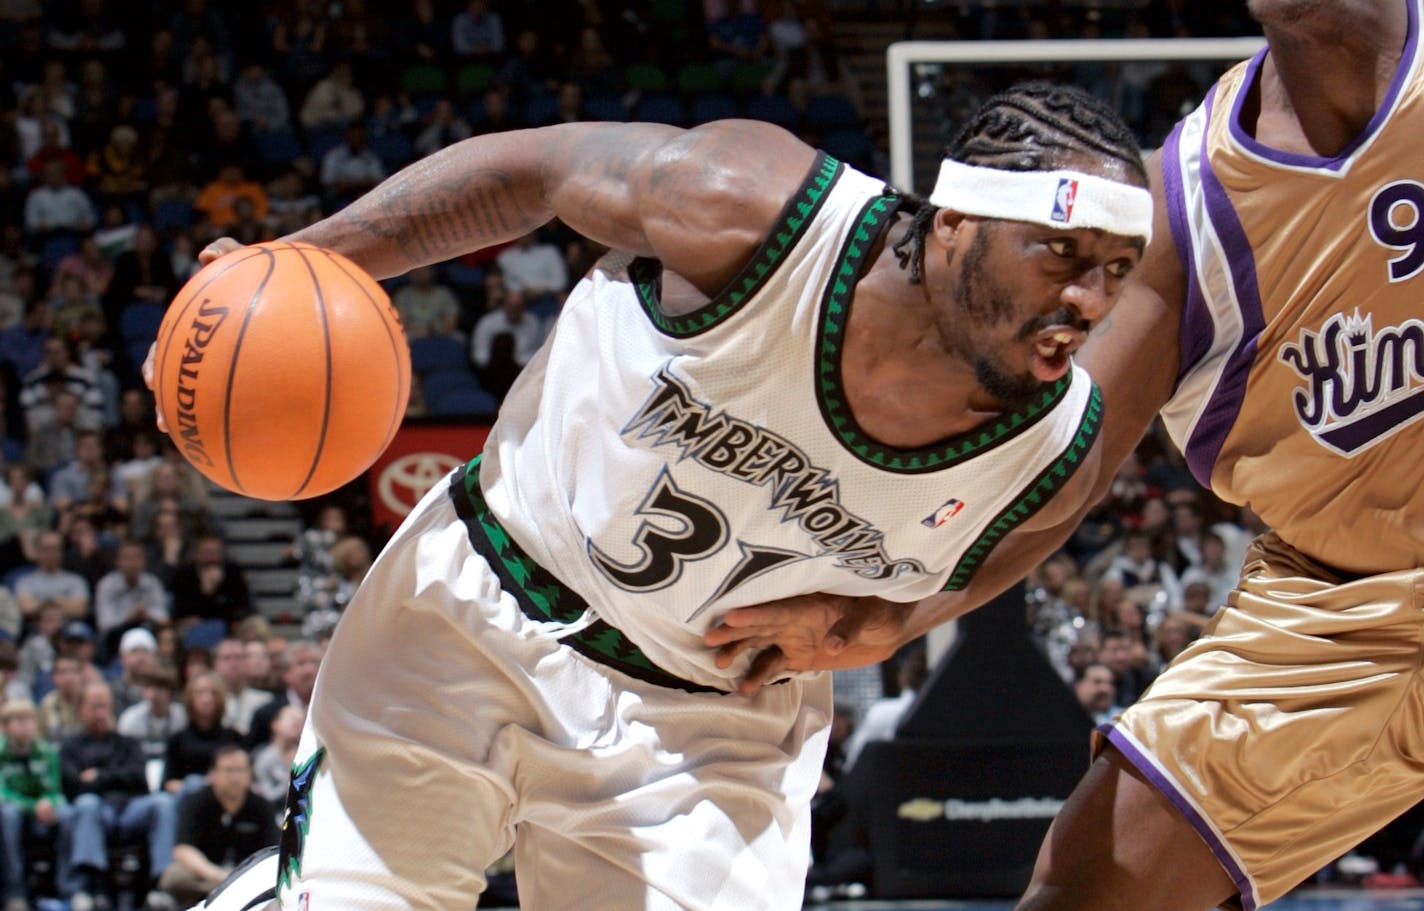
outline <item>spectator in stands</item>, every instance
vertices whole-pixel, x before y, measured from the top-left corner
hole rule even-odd
[[[170,259],[160,249],[157,234],[150,224],[144,223],[137,226],[131,248],[120,253],[115,261],[113,275],[103,300],[103,306],[106,320],[110,326],[119,327],[124,310],[133,302],[140,301],[166,305],[176,288]]]
[[[59,531],[44,531],[38,536],[36,547],[36,568],[15,581],[15,595],[25,616],[33,615],[42,601],[53,600],[59,604],[67,617],[82,618],[88,614],[90,599],[89,586],[81,576],[63,569],[64,543]]]
[[[50,404],[46,407],[37,407],[35,414],[36,424],[30,427],[25,460],[40,472],[48,472],[74,457],[76,435],[80,430],[95,428],[98,424],[81,402],[80,396],[57,381],[44,390]]]
[[[80,714],[82,691],[85,683],[86,663],[81,657],[61,652],[54,657],[51,674],[53,689],[43,697],[38,709],[39,731],[41,736],[56,743],[62,743],[66,738],[79,732],[83,727]]]
[[[34,267],[27,263],[17,263],[13,268],[7,281],[0,285],[0,331],[8,330],[23,323],[26,309],[29,303],[39,298],[36,271]],[[3,268],[3,259],[0,259],[0,268]]]
[[[132,126],[125,123],[113,127],[104,146],[91,152],[86,160],[86,171],[97,201],[102,205],[121,205],[139,204],[148,186],[146,152],[139,145],[138,131]]]
[[[483,386],[501,399],[543,341],[543,326],[539,319],[526,309],[524,293],[511,288],[504,292],[500,307],[483,315],[476,325],[471,341],[471,358]]]
[[[487,0],[468,0],[464,9],[453,17],[450,30],[450,44],[457,63],[493,63],[501,57],[505,48],[505,37],[503,20],[499,13],[491,9]]]
[[[300,707],[289,704],[281,708],[273,719],[270,740],[252,751],[253,791],[278,807],[285,799],[290,781],[291,770],[305,720],[305,711]]]
[[[24,228],[37,242],[61,234],[78,235],[91,231],[98,224],[98,216],[93,204],[83,190],[67,182],[65,162],[51,159],[43,168],[41,182],[30,190],[26,198],[24,213]]]
[[[40,366],[44,356],[44,343],[52,335],[52,315],[45,300],[38,296],[27,299],[23,323],[5,329],[0,335],[0,362],[9,363],[17,377],[23,377]]]
[[[147,480],[154,469],[164,461],[158,449],[157,431],[151,430],[136,433],[124,443],[124,454],[115,453],[116,463],[113,467],[112,474],[116,483],[122,488],[129,503],[133,503],[138,491],[146,486]],[[109,439],[119,440],[112,433]]]
[[[738,65],[765,61],[768,50],[768,42],[763,21],[760,17],[755,0],[708,0],[705,4],[708,51],[726,81]]]
[[[328,75],[317,82],[307,94],[300,110],[299,119],[308,132],[343,129],[359,121],[366,108],[365,98],[355,85],[353,71],[349,62],[339,61],[332,66]]]
[[[45,339],[43,346],[43,361],[39,366],[24,377],[20,393],[20,402],[29,429],[32,433],[52,419],[56,404],[55,392],[62,388],[77,397],[79,409],[76,414],[75,428],[102,428],[105,407],[104,394],[99,381],[93,370],[75,361],[70,344],[63,338],[56,335]],[[61,461],[74,457],[69,453]]]
[[[509,290],[520,291],[530,298],[546,295],[558,295],[568,290],[569,277],[563,256],[557,246],[540,239],[537,232],[532,232],[521,237],[512,245],[500,251],[496,259],[504,278],[505,285]]]
[[[159,881],[159,888],[171,895],[184,907],[196,903],[226,878],[236,865],[261,848],[277,844],[279,836],[272,805],[252,791],[253,771],[248,754],[238,745],[225,745],[214,751],[206,785],[183,797],[178,807],[173,861]]]
[[[110,476],[103,446],[103,436],[98,429],[83,429],[75,434],[74,457],[62,464],[51,474],[49,483],[51,504],[57,512],[63,512],[76,502],[87,498],[91,479],[96,476],[109,477],[107,496],[114,501],[117,508],[127,512],[127,493],[119,482]]]
[[[328,210],[334,211],[380,182],[387,173],[378,155],[367,146],[365,127],[357,121],[346,127],[344,141],[327,152],[321,161],[320,180],[324,195],[324,203]]]
[[[174,832],[174,799],[168,792],[150,793],[144,770],[144,757],[139,743],[114,731],[112,695],[106,682],[92,682],[84,685],[82,704],[83,731],[61,742],[60,754],[65,794],[75,806],[72,861],[78,882],[86,884],[71,897],[71,911],[94,911],[95,893],[109,864],[107,844],[108,832],[146,836],[149,853],[151,882],[155,882],[171,861]]]
[[[185,686],[183,703],[188,723],[168,739],[163,777],[163,788],[171,793],[187,794],[200,787],[217,749],[223,744],[241,744],[241,735],[223,723],[227,698],[225,687],[217,673],[207,670],[192,675]]]
[[[244,671],[244,645],[238,639],[228,637],[218,642],[213,650],[213,672],[223,681],[226,697],[225,709],[221,724],[244,736],[249,733],[254,712],[273,698],[273,693],[249,686]]]
[[[188,539],[177,507],[169,506],[152,514],[147,536],[143,540],[147,553],[147,565],[171,594],[180,570],[184,564]]]
[[[56,845],[56,887],[62,896],[68,898],[83,885],[74,881],[69,855],[63,849],[69,846],[72,809],[63,792],[59,752],[53,743],[40,737],[36,707],[31,700],[10,698],[0,708],[0,723],[3,727],[4,739],[0,746],[0,847],[3,851],[5,911],[28,911],[26,846],[39,840]]]
[[[124,631],[137,626],[167,622],[170,616],[169,595],[157,576],[147,571],[147,551],[141,542],[128,540],[119,544],[115,554],[114,569],[101,578],[95,588],[94,607],[95,622],[100,637],[111,646]]]
[[[24,684],[30,697],[37,698],[42,695],[39,688],[50,686],[53,667],[58,650],[60,635],[66,621],[62,606],[54,600],[46,600],[39,605],[33,616],[28,618],[29,633],[19,650],[17,679]]]
[[[622,91],[622,80],[614,57],[608,50],[602,34],[596,26],[586,25],[580,32],[578,42],[570,57],[568,69],[568,77],[580,86],[589,94],[616,94]]]
[[[1228,603],[1229,594],[1236,586],[1241,567],[1228,564],[1226,557],[1226,546],[1221,535],[1215,529],[1201,533],[1201,559],[1198,564],[1187,568],[1182,575],[1181,584],[1183,589],[1193,583],[1205,583],[1209,589],[1205,613],[1209,616]]]
[[[393,303],[401,316],[408,338],[413,339],[436,335],[457,336],[460,313],[460,304],[450,287],[438,281],[434,266],[423,266],[409,272],[410,281],[395,292]]]
[[[272,659],[265,641],[258,639],[250,639],[243,642],[243,674],[247,687],[275,694],[282,686],[281,682],[274,673]]]
[[[893,739],[899,724],[928,678],[929,671],[926,650],[923,645],[914,645],[906,648],[897,659],[897,675],[900,687],[899,695],[880,699],[870,705],[861,721],[857,724],[846,745],[844,769],[848,771],[853,767],[867,744],[876,741]]]
[[[1106,665],[1100,662],[1093,662],[1081,668],[1074,683],[1074,688],[1078,701],[1095,725],[1108,721],[1121,711],[1121,707],[1115,703],[1116,689],[1116,681],[1112,670]]]
[[[285,235],[321,218],[320,199],[316,194],[310,192],[302,171],[293,165],[284,169],[267,187],[269,202],[269,229],[278,236]]]
[[[83,294],[101,297],[106,293],[114,275],[114,266],[106,259],[95,235],[89,235],[82,239],[77,251],[63,258],[57,263],[51,281],[56,282],[72,277],[78,280]]]
[[[333,586],[323,600],[308,608],[302,620],[302,635],[306,638],[320,640],[329,638],[346,606],[369,570],[372,562],[372,557],[369,546],[362,538],[354,535],[346,535],[334,545],[331,552],[333,567]]]
[[[157,640],[147,628],[135,626],[125,631],[118,641],[115,650],[117,657],[108,674],[117,715],[121,715],[129,708],[144,702],[145,675],[157,664]]]
[[[157,762],[161,765],[166,756],[169,739],[186,725],[186,712],[181,702],[174,699],[178,689],[177,675],[170,665],[156,662],[135,678],[143,687],[143,700],[120,713],[116,728],[118,733],[139,742],[146,762]]]
[[[207,215],[215,228],[225,231],[238,220],[237,203],[245,198],[252,206],[255,218],[266,218],[268,203],[265,190],[261,184],[248,178],[242,163],[235,160],[226,162],[222,165],[217,179],[206,185],[194,201],[194,207]]]
[[[312,640],[296,640],[287,644],[281,660],[281,675],[283,689],[277,692],[273,700],[260,707],[254,715],[247,741],[248,747],[255,747],[271,740],[271,727],[277,713],[283,706],[292,705],[300,708],[305,712],[308,708],[322,656],[322,647]]]
[[[417,63],[442,65],[450,56],[452,45],[451,25],[438,14],[434,0],[413,0],[404,16],[397,21],[394,34],[395,65],[400,72]]]
[[[428,118],[428,122],[415,139],[414,149],[418,157],[424,157],[472,135],[473,130],[469,122],[458,113],[450,100],[444,98],[437,100]]]
[[[271,43],[274,58],[282,62],[283,82],[294,98],[302,95],[328,70],[327,46],[328,21],[319,3],[312,0],[295,0],[276,20],[272,30]]]
[[[292,127],[291,114],[286,94],[260,62],[252,61],[243,66],[239,77],[232,87],[234,110],[239,119],[255,131],[269,133],[289,131]]]
[[[224,229],[224,233],[245,245],[249,245],[272,239],[272,234],[266,218],[258,216],[256,208],[249,198],[239,198],[234,201],[234,220]]]
[[[506,89],[500,86],[492,86],[481,96],[481,117],[477,123],[472,124],[478,133],[492,133],[510,130],[522,126],[521,115],[513,110]]]
[[[0,639],[0,700],[17,699],[32,700],[32,690],[26,681],[19,676],[19,662],[18,649],[14,640]]]
[[[1149,664],[1155,674],[1163,669],[1195,639],[1199,629],[1191,618],[1187,617],[1183,611],[1173,611],[1162,618],[1152,635],[1152,645],[1149,655]]]
[[[181,631],[199,621],[219,621],[226,629],[252,611],[250,594],[242,569],[226,557],[224,539],[218,534],[204,533],[195,540],[192,555],[179,570],[172,586],[173,602],[172,616]]]
[[[1145,653],[1140,660],[1134,656],[1133,639],[1129,633],[1118,629],[1109,629],[1103,634],[1099,651],[1099,660],[1113,672],[1115,680],[1115,705],[1125,708],[1135,702],[1151,683],[1154,675],[1145,666]]]
[[[84,161],[69,145],[68,134],[60,120],[49,117],[40,121],[41,138],[38,146],[25,163],[25,167],[31,181],[37,183],[44,179],[44,171],[49,163],[55,161],[62,162],[64,166],[65,183],[77,187],[83,187],[86,174]]]
[[[212,520],[209,510],[206,489],[200,475],[176,453],[175,448],[164,446],[165,459],[152,470],[135,495],[131,529],[134,536],[139,537],[152,533],[151,526],[158,514],[167,510],[175,511],[180,519],[184,533],[193,536],[211,528]]]

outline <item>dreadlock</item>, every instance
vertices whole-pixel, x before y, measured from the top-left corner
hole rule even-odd
[[[1122,162],[1143,187],[1149,182],[1138,143],[1129,128],[1110,106],[1080,88],[1043,82],[1027,82],[989,98],[946,148],[947,159],[1010,171],[1039,171],[1056,169],[1085,154],[1101,156]],[[907,195],[902,206],[913,211],[911,227],[892,247],[902,266],[909,266],[911,283],[919,283],[922,277],[925,238],[938,208],[922,197]]]

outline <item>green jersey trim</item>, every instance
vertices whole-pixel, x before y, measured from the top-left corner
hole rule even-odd
[[[838,160],[822,152],[818,154],[805,180],[783,209],[776,225],[732,282],[705,305],[688,314],[676,316],[666,314],[661,307],[662,263],[654,258],[640,257],[633,260],[627,268],[640,303],[653,325],[665,335],[677,338],[688,338],[710,330],[734,314],[761,289],[808,229],[844,168]]]

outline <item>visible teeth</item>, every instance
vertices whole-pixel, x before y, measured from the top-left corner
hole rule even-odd
[[[1072,333],[1067,331],[1058,331],[1053,334],[1052,338],[1058,343],[1066,345],[1070,344],[1074,341],[1074,337]]]
[[[1059,354],[1059,347],[1055,344],[1039,343],[1036,347],[1037,352],[1045,358],[1051,359]]]

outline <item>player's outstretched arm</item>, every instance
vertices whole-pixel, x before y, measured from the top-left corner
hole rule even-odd
[[[782,129],[756,121],[723,121],[689,130],[653,124],[576,123],[478,136],[450,146],[401,170],[337,213],[288,237],[342,252],[380,279],[517,238],[557,217],[583,235],[612,248],[661,259],[665,266],[708,293],[715,293],[753,253],[812,164],[815,151]]]
[[[760,650],[740,688],[747,693],[786,670],[839,669],[879,662],[930,629],[983,605],[1021,579],[1066,542],[1089,509],[1107,492],[1118,466],[1131,453],[1172,393],[1178,373],[1180,312],[1185,295],[1185,280],[1173,241],[1162,193],[1160,158],[1155,154],[1148,161],[1155,206],[1153,242],[1126,283],[1119,303],[1076,357],[1100,387],[1104,400],[1104,423],[1089,460],[1047,507],[996,546],[966,590],[939,594],[909,605],[873,598],[852,598],[817,594],[733,610],[705,634],[704,642],[718,651],[718,663],[727,667],[742,651]]]

